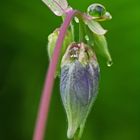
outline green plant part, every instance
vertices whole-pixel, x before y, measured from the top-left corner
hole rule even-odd
[[[54,33],[51,33],[48,37],[48,42],[47,49],[49,58],[51,61],[51,58],[53,54],[55,47],[56,43],[59,33],[59,28],[57,28],[57,29],[52,32]],[[72,33],[69,31],[67,31],[65,38],[63,42],[63,46],[62,47],[61,52],[57,66],[56,75],[56,76],[60,76],[60,69],[61,61],[62,57],[65,52],[67,47],[72,41]]]
[[[108,45],[106,39],[104,35],[97,35],[93,33],[94,44],[93,48],[95,49],[97,53],[101,54],[102,56],[106,58],[107,62],[107,66],[109,66],[109,68],[112,64],[113,63],[112,60],[108,47]]]
[[[103,29],[98,21],[103,21],[108,20],[112,18],[109,12],[107,12],[104,6],[98,3],[92,4],[87,8],[87,13],[83,13],[77,10],[73,9],[68,5],[67,0],[42,0],[51,10],[54,14],[58,16],[62,16],[63,22],[60,28],[57,28],[54,32],[49,35],[48,40],[48,46],[47,46],[50,63],[46,80],[43,92],[37,124],[35,133],[34,140],[43,140],[46,119],[47,117],[51,94],[54,82],[54,76],[60,76],[60,92],[64,108],[66,112],[68,123],[68,127],[67,136],[69,139],[73,138],[76,140],[80,140],[84,129],[85,123],[90,111],[97,96],[98,92],[99,80],[100,70],[98,62],[96,58],[96,53],[99,53],[107,59],[107,65],[111,67],[112,59],[108,49],[107,42],[104,35],[108,30]],[[76,22],[73,22],[74,17]]]

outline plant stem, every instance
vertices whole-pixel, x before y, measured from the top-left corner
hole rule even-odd
[[[71,27],[72,39],[73,43],[75,41],[74,28],[73,22],[71,22],[70,27]]]
[[[83,23],[81,22],[83,22],[80,18],[79,21],[79,42],[83,42],[85,40],[83,27]]]
[[[77,12],[78,11],[72,10],[70,10],[66,12],[66,17],[60,29],[59,35],[56,43],[56,47],[55,47],[54,51],[49,67],[48,72],[46,76],[46,78],[42,95],[40,103],[39,110],[38,114],[35,128],[33,138],[33,140],[43,140],[44,138],[46,122],[47,122],[49,108],[51,97],[52,90],[54,82],[54,78],[56,70],[56,68],[57,64],[61,49],[62,44],[68,27],[72,19]]]

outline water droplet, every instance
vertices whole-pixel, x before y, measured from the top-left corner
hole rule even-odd
[[[94,4],[92,4],[88,7],[87,12],[88,14],[94,17],[98,17],[98,18],[102,16],[106,13],[106,10],[104,6],[100,4],[96,3]]]
[[[108,19],[112,19],[112,17],[110,13],[108,12],[105,13],[107,14],[103,15]]]
[[[74,17],[75,22],[78,23],[79,23],[79,19],[76,17]]]
[[[85,35],[86,42],[87,41],[89,41],[89,39],[88,35]]]
[[[107,61],[107,66],[110,67],[111,67],[113,63],[111,59],[110,61]]]

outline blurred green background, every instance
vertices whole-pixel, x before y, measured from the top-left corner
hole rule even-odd
[[[57,27],[59,27],[61,23],[61,18],[54,15],[41,0],[23,0],[25,1],[17,0],[1,0],[0,3],[0,140],[31,140],[36,118],[39,101],[40,98],[44,80],[48,65],[48,57],[46,51],[47,36]],[[100,88],[98,97],[91,113],[88,118],[82,140],[140,140],[140,1],[138,0],[95,0],[68,0],[71,6],[85,12],[87,6],[95,2],[98,2],[102,4],[112,13],[113,17],[112,21],[110,21],[103,23],[104,27],[109,30],[107,37],[110,51],[112,55],[114,64],[111,68],[108,68],[104,59],[99,57],[101,72]],[[59,93],[59,79],[56,79],[55,87],[53,93],[47,129],[46,140],[66,140],[67,123],[65,113],[61,101]]]

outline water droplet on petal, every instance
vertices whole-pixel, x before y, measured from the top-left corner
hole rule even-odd
[[[106,19],[112,19],[112,17],[110,13],[108,12],[107,11],[105,15]]]
[[[112,66],[113,62],[112,60],[108,61],[107,62],[107,66],[110,67]]]

